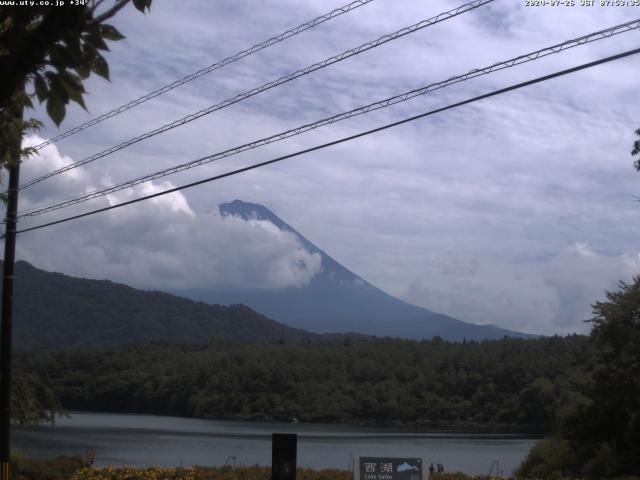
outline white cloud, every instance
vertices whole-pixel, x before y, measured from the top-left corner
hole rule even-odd
[[[542,334],[578,332],[589,332],[590,326],[583,321],[592,318],[591,305],[599,300],[603,300],[605,291],[617,290],[619,281],[628,281],[640,272],[640,251],[618,255],[604,255],[596,252],[585,243],[576,243],[563,249],[552,257],[535,261],[508,263],[497,259],[489,260],[457,255],[441,256],[432,259],[430,268],[424,268],[425,276],[411,283],[405,297],[410,302],[463,319],[492,323],[512,329]]]
[[[272,289],[305,286],[321,269],[320,255],[306,251],[293,234],[281,231],[269,222],[220,217],[216,212],[207,215],[194,213],[182,193],[177,192],[135,205],[113,210],[86,219],[20,235],[17,256],[42,268],[85,277],[106,278],[145,288],[229,288],[236,287]],[[60,155],[56,146],[50,146],[39,156],[24,162],[23,167],[26,174],[34,177],[54,168],[70,163],[71,159]],[[111,195],[94,206],[106,206],[171,188],[173,184],[166,182],[141,185],[129,191]],[[48,192],[54,195],[64,192],[66,177],[73,183],[80,178],[88,184],[95,184],[85,171],[78,169],[71,175],[60,175]],[[37,190],[25,189],[20,196],[26,205],[33,204],[31,193]],[[30,144],[42,140],[38,138],[29,138]]]

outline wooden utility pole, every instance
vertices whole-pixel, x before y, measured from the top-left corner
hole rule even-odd
[[[11,366],[12,344],[12,322],[15,254],[20,159],[22,132],[22,122],[23,108],[20,106],[15,109],[16,127],[16,137],[11,154],[12,161],[7,167],[9,174],[6,211],[4,260],[3,271],[2,297],[0,327],[0,480],[10,480],[10,424],[11,402]]]

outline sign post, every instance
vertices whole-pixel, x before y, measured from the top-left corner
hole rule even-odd
[[[296,480],[297,455],[297,434],[292,434],[273,433],[272,436],[272,469],[271,480]]]
[[[354,480],[424,480],[423,463],[421,458],[374,457],[356,457],[356,461],[354,471]]]

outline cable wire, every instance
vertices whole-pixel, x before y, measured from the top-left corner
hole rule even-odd
[[[604,58],[516,84],[478,96],[417,115],[356,134],[302,150],[252,165],[176,187],[152,194],[69,217],[19,230],[15,233],[23,233],[71,221],[133,204],[190,188],[252,170],[288,159],[346,142],[375,133],[461,106],[519,89],[582,70],[623,58],[640,53],[640,47],[632,50]]]
[[[575,47],[640,28],[640,19],[631,21],[557,44],[552,46],[496,63],[486,67],[472,70],[465,74],[451,77],[446,80],[438,82],[394,96],[360,107],[267,137],[207,156],[120,183],[75,196],[50,205],[33,207],[20,213],[19,218],[39,215],[101,197],[143,183],[193,168],[301,134],[317,128],[400,103],[411,99],[464,81],[535,60],[556,53]]]
[[[21,185],[20,189],[26,188],[51,177],[92,162],[156,135],[161,134],[219,110],[261,93],[328,66],[377,47],[440,22],[450,19],[489,3],[495,0],[474,0],[449,11],[441,13],[435,16],[381,37],[307,67],[248,91],[184,117],[121,143],[108,149],[36,178]]]
[[[184,77],[114,109],[43,142],[33,147],[36,151],[48,145],[75,134],[110,118],[126,111],[200,77],[222,68],[232,63],[303,32],[332,19],[369,3],[374,0],[357,0],[350,3],[284,32],[278,35],[199,70]]]

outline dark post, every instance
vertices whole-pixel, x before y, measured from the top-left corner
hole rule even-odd
[[[14,161],[7,167],[9,174],[9,182],[7,194],[5,242],[3,273],[2,296],[0,327],[0,480],[9,480],[10,444],[10,409],[11,399],[10,395],[11,377],[12,331],[12,318],[14,275],[15,251],[17,216],[19,176],[21,139],[21,135],[19,132],[11,157]],[[22,121],[22,107],[16,110],[17,121]]]
[[[297,434],[278,434],[274,433],[272,436],[272,471],[271,480],[295,480],[296,476],[297,458]]]

